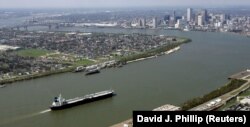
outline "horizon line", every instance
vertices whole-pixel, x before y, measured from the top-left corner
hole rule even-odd
[[[133,8],[137,9],[135,8],[153,8],[158,9],[156,8],[160,9],[168,7],[171,8],[233,8],[246,7],[250,7],[250,5],[220,5],[213,6],[199,5],[187,6],[189,5],[171,5],[167,6],[130,6],[116,7],[112,6],[108,7],[109,6],[103,7],[66,7],[66,6],[64,7],[60,6],[62,7],[57,6],[59,7],[0,7],[0,10],[5,9],[120,9]]]

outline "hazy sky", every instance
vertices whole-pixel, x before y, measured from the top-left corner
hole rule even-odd
[[[116,7],[129,7],[142,6],[140,7],[147,6],[209,6],[226,6],[231,5],[229,6],[236,5],[250,5],[250,0],[0,0],[0,8],[14,8],[18,7],[19,8],[34,8],[38,7],[40,8],[44,7],[48,8],[59,7],[57,8],[66,7]]]

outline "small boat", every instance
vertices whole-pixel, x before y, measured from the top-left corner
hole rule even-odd
[[[86,74],[84,75],[90,75],[100,73],[100,69],[99,68],[95,68],[95,69],[88,70]]]

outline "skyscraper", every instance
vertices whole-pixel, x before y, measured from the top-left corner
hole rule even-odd
[[[153,29],[157,28],[157,18],[155,17],[154,16],[152,24],[152,28],[155,28]]]
[[[203,26],[204,24],[204,19],[203,15],[198,15],[198,26]]]
[[[224,24],[226,19],[226,15],[225,14],[221,14],[220,16],[220,20],[222,23],[223,24]]]
[[[206,9],[203,9],[201,12],[202,17],[203,16],[204,23],[207,23],[208,21],[208,14]]]
[[[146,26],[146,19],[143,17],[141,20],[142,24],[142,27],[145,28]]]
[[[193,9],[192,8],[188,8],[187,11],[187,21],[189,22],[193,20]]]
[[[176,12],[174,10],[173,13],[172,18],[175,23],[176,21]]]
[[[138,25],[139,23],[139,27],[144,28],[146,27],[146,19],[144,18],[140,18],[139,21]]]

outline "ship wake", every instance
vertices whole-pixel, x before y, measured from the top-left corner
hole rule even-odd
[[[25,115],[17,117],[11,119],[1,120],[0,125],[10,124],[11,123],[22,120],[37,116],[43,114],[47,113],[51,111],[51,109],[48,109],[38,112]]]
[[[48,110],[44,110],[40,112],[39,113],[39,114],[43,114],[51,111],[51,109],[46,109]]]

